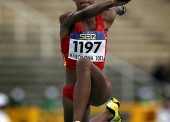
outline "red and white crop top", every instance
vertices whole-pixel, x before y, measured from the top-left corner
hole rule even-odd
[[[103,69],[104,67],[106,55],[107,41],[107,34],[104,25],[103,20],[101,15],[97,15],[99,16],[96,16],[96,23],[97,21],[96,29],[93,31],[83,31],[81,22],[76,23],[76,25],[74,29],[68,36],[61,40],[61,50],[63,57],[64,61],[64,65],[69,68],[76,68],[76,61],[83,57],[90,59],[99,69]]]

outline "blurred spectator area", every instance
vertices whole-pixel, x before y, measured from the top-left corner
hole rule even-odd
[[[10,94],[11,90],[15,87],[22,87],[25,92],[25,97],[24,101],[25,105],[41,105],[46,87],[52,85],[57,87],[60,91],[60,95],[57,101],[59,106],[61,107],[61,89],[64,79],[64,68],[62,65],[62,57],[60,51],[59,28],[59,23],[58,18],[60,14],[67,10],[74,10],[75,6],[71,0],[1,0],[0,3],[0,91]],[[132,2],[127,5],[127,14],[123,16],[118,16],[109,31],[108,58],[106,66],[105,73],[112,83],[114,96],[122,100],[134,100],[135,95],[128,98],[126,87],[134,91],[130,92],[136,93],[135,92],[143,81],[148,80],[149,75],[147,75],[158,60],[166,60],[170,55],[170,18],[169,14],[170,8],[170,4],[164,0],[132,0]],[[142,71],[145,75],[139,73],[135,74],[137,69],[138,70]],[[141,80],[140,83],[136,82],[131,82],[132,80],[136,81]],[[138,77],[137,80],[131,77]],[[117,67],[117,62],[121,68]],[[123,96],[122,92],[127,94]]]

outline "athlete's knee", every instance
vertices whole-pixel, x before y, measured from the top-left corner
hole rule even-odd
[[[90,69],[91,65],[91,61],[87,58],[82,58],[78,60],[76,65],[77,69],[82,69],[80,70],[86,69],[84,70]]]

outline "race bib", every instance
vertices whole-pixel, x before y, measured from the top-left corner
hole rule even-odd
[[[82,32],[72,32],[70,36],[69,53],[69,54],[68,58],[73,60],[77,60],[81,58],[87,58],[94,62],[103,62],[105,58],[106,39],[105,38],[104,32],[90,31],[84,31]]]

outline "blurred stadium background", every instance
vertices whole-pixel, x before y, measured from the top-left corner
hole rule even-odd
[[[75,10],[75,4],[70,0],[0,0],[0,91],[8,95],[10,99],[10,105],[6,110],[13,122],[63,122],[61,88],[65,79],[63,63],[60,51],[59,28],[58,16],[67,10]],[[160,104],[160,96],[152,76],[151,73],[155,65],[159,62],[168,60],[170,56],[170,6],[170,1],[166,0],[132,0],[127,6],[127,13],[123,16],[118,16],[109,32],[109,39],[107,60],[104,72],[111,82],[113,87],[113,96],[119,99],[122,103],[121,110],[123,114],[125,122],[155,122],[155,114]],[[106,106],[102,106],[98,108],[92,108],[92,116],[97,114],[104,110]]]

